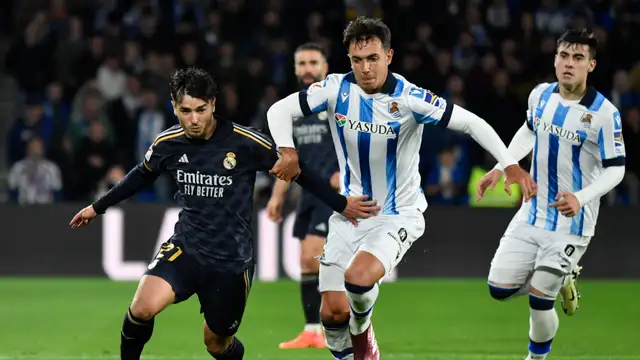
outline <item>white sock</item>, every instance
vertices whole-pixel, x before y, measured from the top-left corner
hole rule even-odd
[[[323,325],[327,347],[336,359],[349,360],[353,359],[353,352],[351,340],[351,336],[349,330],[349,321],[345,321],[343,324],[330,324],[323,322],[322,327]]]
[[[318,334],[322,333],[322,328],[321,324],[306,324],[304,328],[304,331],[307,332],[312,332]]]
[[[551,344],[555,336],[559,326],[559,318],[554,308],[547,310],[540,310],[530,309],[530,328],[529,335],[530,339],[529,346],[530,359],[545,359],[551,348]]]
[[[377,283],[372,286],[361,286],[345,283],[348,298],[351,310],[350,326],[350,330],[353,335],[357,335],[361,334],[367,330],[371,323],[371,318],[373,307],[377,299],[379,292],[379,288]]]

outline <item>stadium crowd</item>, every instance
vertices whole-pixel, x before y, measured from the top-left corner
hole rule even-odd
[[[51,0],[49,6],[33,13],[25,25],[15,24],[10,49],[5,60],[7,72],[18,82],[25,107],[7,135],[10,198],[21,203],[60,201],[88,201],[106,190],[140,160],[158,132],[175,123],[167,88],[168,77],[178,68],[197,65],[211,72],[219,83],[216,115],[267,131],[265,112],[280,97],[299,89],[293,73],[292,49],[306,40],[320,43],[327,50],[330,72],[349,72],[349,62],[341,42],[343,25],[358,14],[381,16],[392,29],[393,71],[488,120],[507,144],[525,119],[527,93],[540,81],[554,82],[553,59],[556,37],[568,27],[592,29],[601,44],[596,70],[589,81],[617,106],[623,116],[627,161],[627,178],[607,200],[607,204],[637,204],[640,200],[640,48],[632,35],[640,33],[640,1],[624,0],[605,1],[431,0],[358,0],[252,1],[248,0],[88,1],[74,7],[63,0]],[[464,205],[470,203],[469,181],[474,170],[484,171],[494,166],[494,160],[465,137],[435,127],[425,132],[420,162],[424,188],[432,203]],[[171,179],[160,179],[154,187],[135,198],[139,201],[170,202],[174,189]],[[268,193],[270,180],[265,174],[258,185]]]

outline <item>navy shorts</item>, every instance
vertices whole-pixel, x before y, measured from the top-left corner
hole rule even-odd
[[[164,243],[156,256],[149,266],[146,274],[160,277],[171,285],[176,295],[176,303],[184,301],[197,294],[200,304],[200,313],[204,314],[205,321],[212,332],[219,336],[232,336],[237,332],[242,320],[250,290],[255,268],[253,264],[243,270],[224,270],[214,264],[203,264],[188,254],[184,253],[181,243],[171,240]]]
[[[293,236],[298,238],[299,240],[303,240],[308,235],[314,235],[326,238],[328,233],[328,222],[330,217],[334,212],[332,208],[316,199],[304,199],[303,197],[296,213],[296,219],[293,228]]]

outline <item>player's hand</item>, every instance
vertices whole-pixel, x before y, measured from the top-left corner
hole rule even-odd
[[[346,217],[350,222],[357,226],[357,218],[363,219],[375,216],[379,212],[381,208],[375,200],[369,200],[369,195],[364,195],[360,196],[347,196],[347,207],[343,210],[342,215]]]
[[[285,181],[291,181],[295,179],[301,172],[297,151],[293,148],[280,148],[280,153],[281,155],[270,171],[270,173],[274,175],[278,178]]]
[[[521,190],[525,200],[525,202],[531,199],[537,192],[537,184],[533,180],[530,174],[524,170],[518,165],[511,165],[505,168],[506,179],[504,188],[508,195],[512,194],[510,187],[510,185],[515,183],[519,184]]]
[[[333,188],[339,191],[340,189],[340,174],[339,172],[335,172],[332,176],[330,180],[330,183]]]
[[[503,172],[497,169],[493,169],[488,173],[483,176],[479,181],[477,185],[477,196],[476,200],[478,201],[482,200],[487,189],[493,190],[503,175]]]
[[[75,216],[74,216],[69,225],[73,228],[79,228],[85,226],[98,215],[95,211],[92,205],[90,205],[79,211]]]
[[[578,199],[573,193],[569,192],[559,192],[556,196],[556,201],[548,205],[552,207],[556,207],[559,212],[563,215],[567,217],[572,217],[576,215],[580,211],[581,207]]]
[[[283,197],[279,196],[272,196],[268,202],[266,209],[267,215],[270,220],[277,223],[281,223],[283,220],[282,215],[282,211],[284,203]]]

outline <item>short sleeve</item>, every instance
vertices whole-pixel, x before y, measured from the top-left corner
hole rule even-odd
[[[416,121],[421,124],[429,124],[438,125],[443,127],[447,127],[453,110],[453,104],[443,98],[438,96],[430,91],[416,86],[411,86],[406,95],[407,99],[407,103],[413,114]]]
[[[619,112],[614,106],[612,111],[604,111],[598,115],[601,124],[598,130],[598,144],[603,167],[616,166],[621,166],[625,164],[625,158],[626,154],[622,131],[622,120]]]
[[[341,76],[336,74],[330,74],[325,80],[311,84],[308,88],[299,92],[298,95],[300,107],[304,116],[308,116],[322,112],[327,110],[330,100],[336,98],[339,89]]]

